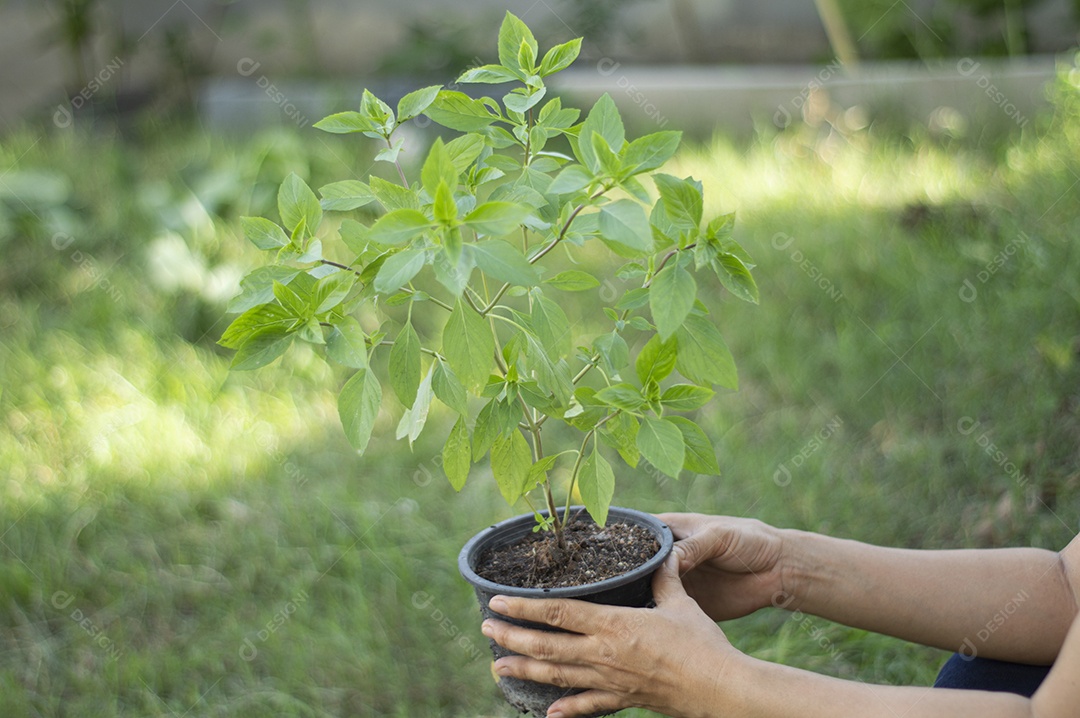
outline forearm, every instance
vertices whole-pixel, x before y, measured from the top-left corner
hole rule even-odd
[[[1003,718],[1062,718],[1075,715],[1080,695],[1080,621],[1074,621],[1053,668],[1031,700],[1014,694],[901,686],[883,686],[836,679],[755,659],[741,655],[724,662],[722,671],[714,680],[714,693],[702,707],[701,715],[713,715],[717,706],[723,707],[723,715],[735,718],[779,718],[797,715],[803,718],[834,718],[838,716],[859,716],[863,718]]]
[[[784,531],[786,566],[784,586],[788,594],[780,605],[816,615],[848,625],[970,655],[1037,664],[1051,664],[1059,650],[1077,608],[1057,553],[1038,549],[920,551],[885,548],[803,532]]]
[[[858,716],[862,718],[966,718],[1031,718],[1031,700],[1013,694],[934,689],[928,687],[884,686],[842,680],[745,657],[726,672],[724,683],[728,692],[720,704],[735,708],[723,714],[735,718],[785,718],[798,715],[802,718],[835,718],[839,716]]]

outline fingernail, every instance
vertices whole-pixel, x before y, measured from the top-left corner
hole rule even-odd
[[[485,636],[490,637],[493,635],[493,627],[490,621],[483,621],[481,628],[482,632]]]
[[[560,710],[555,710],[547,712],[547,718],[564,718],[565,714]]]
[[[494,596],[489,602],[489,608],[494,611],[500,613],[505,613],[508,609],[508,605],[504,597],[500,596]]]
[[[501,676],[507,676],[510,672],[508,667],[502,664],[496,663],[495,669],[497,674]]]

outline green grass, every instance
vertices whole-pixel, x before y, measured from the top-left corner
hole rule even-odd
[[[238,142],[157,127],[128,138],[25,132],[0,141],[0,382],[0,616],[0,714],[36,716],[445,716],[511,715],[496,693],[471,591],[456,573],[456,551],[475,530],[515,513],[479,475],[456,497],[436,466],[445,420],[410,452],[387,438],[401,409],[389,403],[369,455],[358,459],[341,436],[332,390],[343,377],[305,349],[254,375],[229,375],[228,356],[213,343],[224,326],[223,289],[257,260],[240,239],[237,216],[272,212],[273,185],[294,168],[317,183],[369,165],[354,143],[269,133]],[[1062,82],[1055,117],[1033,135],[991,149],[867,132],[829,139],[808,128],[738,148],[722,140],[681,154],[675,169],[702,178],[713,211],[738,211],[738,237],[755,258],[764,301],[758,308],[715,294],[716,317],[740,365],[742,389],[715,401],[701,419],[715,440],[724,476],[662,479],[645,470],[621,472],[615,502],[650,510],[722,512],[884,544],[917,547],[1032,545],[1058,548],[1075,533],[1080,492],[1080,259],[1077,255],[1080,129],[1076,89]],[[946,654],[806,617],[768,611],[724,626],[735,645],[760,657],[862,681],[927,685]],[[1004,265],[983,283],[978,272],[1009,248]],[[966,279],[978,291],[972,302],[960,297]],[[1005,460],[989,455],[979,440],[996,444]]]

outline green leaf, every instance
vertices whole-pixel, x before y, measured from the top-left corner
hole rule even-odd
[[[608,374],[616,374],[629,364],[629,350],[625,341],[616,331],[601,335],[594,340],[593,345],[600,356],[602,366]]]
[[[464,217],[463,222],[480,234],[496,237],[501,237],[517,229],[528,215],[532,213],[532,209],[526,205],[516,203],[496,201],[482,203]]]
[[[388,370],[390,385],[401,403],[408,408],[416,402],[418,388],[421,382],[421,346],[419,338],[411,322],[406,322],[396,337],[389,353]]]
[[[515,81],[519,78],[512,72],[500,65],[489,64],[468,69],[457,78],[456,83],[459,84],[467,83],[498,84]]]
[[[676,478],[683,467],[685,456],[685,446],[682,433],[678,427],[668,419],[645,416],[642,420],[637,437],[637,445],[643,457],[661,471],[669,476]]]
[[[701,184],[689,178],[681,179],[666,174],[658,173],[652,176],[661,197],[666,215],[669,220],[681,229],[689,231],[698,229],[702,218],[702,210],[703,198]]]
[[[260,368],[274,361],[286,351],[291,343],[292,337],[284,327],[278,326],[273,326],[257,330],[248,336],[235,355],[230,367],[234,371],[246,371]]]
[[[593,147],[593,151],[597,159],[599,166],[599,174],[607,176],[617,178],[621,175],[622,169],[622,162],[619,157],[609,146],[606,140],[597,132],[593,132],[590,139]],[[578,141],[584,141],[583,137]]]
[[[712,389],[690,384],[675,384],[664,390],[659,401],[665,408],[675,411],[690,411],[700,408],[710,401],[715,393]]]
[[[234,320],[224,332],[218,343],[222,346],[229,348],[238,349],[252,335],[262,330],[274,327],[287,327],[291,322],[292,316],[287,309],[275,303],[268,302],[249,309]],[[280,286],[277,281],[273,281],[272,287]]]
[[[594,180],[594,175],[581,165],[577,164],[570,164],[559,173],[548,188],[549,194],[568,194],[577,192],[587,187]]]
[[[312,294],[312,303],[315,307],[315,314],[320,315],[335,308],[343,302],[352,289],[358,276],[352,271],[338,271],[318,279]]]
[[[692,275],[677,260],[671,261],[654,277],[649,290],[649,298],[651,313],[662,341],[667,341],[682,324],[692,308],[697,294],[697,285]]]
[[[345,317],[334,326],[327,341],[327,354],[329,358],[346,367],[360,369],[367,367],[367,358],[366,339],[362,329],[356,319],[352,317]]]
[[[459,136],[445,145],[446,151],[458,175],[465,173],[481,154],[485,146],[484,138],[480,134],[471,133]]]
[[[391,294],[410,282],[424,266],[425,254],[423,250],[415,249],[409,249],[388,257],[381,266],[375,278],[374,285],[376,291],[383,294]]]
[[[694,472],[711,475],[719,475],[721,471],[717,462],[714,449],[703,430],[692,421],[684,417],[675,416],[665,419],[671,423],[675,424],[682,434],[686,451],[684,469]]]
[[[333,211],[346,211],[356,209],[366,205],[375,199],[375,195],[366,183],[356,180],[345,180],[325,185],[318,191],[322,197],[321,205],[324,210]]]
[[[279,265],[267,265],[254,270],[240,281],[241,292],[230,300],[227,309],[227,313],[240,313],[245,312],[257,306],[268,303],[274,298],[273,291],[273,286],[275,282],[287,285],[300,274],[300,269]]]
[[[367,237],[370,241],[385,245],[400,245],[408,242],[431,227],[431,221],[420,211],[413,209],[396,209],[384,215],[370,227]]]
[[[677,361],[677,352],[681,349],[675,341],[663,342],[658,335],[654,335],[645,345],[638,354],[635,365],[637,375],[642,385],[647,385],[649,381],[660,382],[670,374],[676,365]]]
[[[451,431],[441,453],[443,470],[456,492],[462,489],[467,480],[471,464],[471,452],[469,434],[464,416],[460,416]]]
[[[491,240],[471,245],[477,265],[485,274],[501,281],[520,286],[533,286],[538,282],[539,278],[535,269],[519,251],[508,243],[501,240]]]
[[[491,447],[491,469],[504,499],[512,506],[520,498],[532,464],[530,447],[519,431],[513,431],[508,437],[498,436]]]
[[[636,439],[639,428],[639,420],[624,412],[620,412],[606,422],[601,431],[601,437],[616,449],[630,468],[636,468],[640,457],[640,452],[636,444]]]
[[[396,431],[396,439],[401,439],[407,437],[411,448],[413,443],[422,431],[426,423],[433,394],[431,385],[434,366],[431,366],[416,390],[415,400],[407,411],[403,414]]]
[[[531,44],[528,40],[523,40],[520,45],[518,53],[518,66],[526,76],[534,74],[538,50],[538,47],[534,40]]]
[[[348,111],[330,115],[316,122],[313,126],[317,129],[331,133],[342,134],[360,132],[377,132],[380,125],[356,111]]]
[[[371,120],[376,126],[376,133],[384,137],[388,137],[395,127],[393,111],[387,104],[366,89],[363,92],[359,109],[361,114]]]
[[[400,99],[397,106],[397,123],[401,124],[421,114],[436,98],[442,86],[437,85],[419,89],[409,93]]]
[[[388,212],[400,209],[408,209],[419,210],[420,206],[419,200],[415,192],[394,183],[389,182],[373,175],[370,179],[370,189],[378,200]]]
[[[482,101],[474,99],[463,93],[444,89],[440,91],[436,99],[423,113],[435,122],[446,127],[463,132],[472,132],[483,129],[497,119]]]
[[[517,90],[511,92],[504,95],[503,100],[505,107],[509,110],[523,114],[537,105],[543,98],[546,94],[547,88],[541,87],[530,92],[524,92]],[[535,152],[539,149],[534,142]],[[546,140],[546,134],[541,138]]]
[[[371,369],[365,368],[357,371],[346,383],[342,389],[338,399],[339,416],[345,433],[352,446],[361,454],[366,450],[381,404],[382,388]]]
[[[435,396],[454,411],[463,416],[468,414],[467,393],[465,388],[448,364],[440,358],[437,361],[432,383]]]
[[[759,290],[753,277],[742,259],[732,253],[722,252],[710,263],[722,285],[736,297],[755,304],[759,304]]]
[[[696,384],[707,385],[717,384],[732,389],[738,389],[738,378],[735,364],[730,352],[717,329],[707,317],[691,314],[675,334],[678,355],[676,365],[682,375]]]
[[[614,493],[615,478],[611,466],[600,453],[594,441],[593,451],[583,462],[579,469],[578,486],[583,502],[589,514],[600,527],[605,525],[608,512]]]
[[[458,174],[448,151],[441,138],[436,138],[429,151],[421,170],[422,185],[429,195],[434,198],[440,182],[444,183],[452,190],[458,186]]]
[[[433,210],[433,214],[435,221],[444,226],[452,228],[456,225],[458,210],[452,191],[445,181],[440,181],[437,188],[434,193]]]
[[[681,138],[681,132],[675,131],[660,131],[639,138],[629,143],[626,148],[623,163],[624,169],[628,175],[632,175],[655,170],[667,162],[677,151]]]
[[[276,249],[288,245],[289,238],[278,224],[261,217],[241,217],[240,221],[243,232],[246,238],[259,249],[266,250]]]
[[[633,310],[643,307],[648,304],[649,298],[649,288],[637,287],[626,291],[616,304],[616,309],[621,310]]]
[[[614,251],[625,256],[637,256],[651,252],[654,247],[648,220],[641,206],[631,200],[621,199],[604,206],[599,213],[598,225],[601,237]]]
[[[459,299],[455,305],[447,322],[443,334],[443,345],[444,353],[451,367],[464,384],[477,390],[481,389],[485,384],[494,360],[495,342],[491,327],[487,320],[482,317]]]
[[[523,488],[523,494],[527,493],[537,486],[545,481],[547,477],[547,472],[551,469],[558,458],[560,454],[553,454],[542,458],[531,466]]]
[[[559,358],[569,355],[573,349],[573,339],[569,321],[561,307],[555,302],[541,294],[537,290],[533,292],[533,300],[530,321],[531,326],[547,353],[554,358]]]
[[[522,335],[526,340],[525,352],[529,368],[535,372],[537,383],[543,391],[551,392],[559,403],[564,405],[569,401],[572,391],[571,379],[566,362],[561,360],[554,360],[546,348],[535,335],[525,331]]]
[[[322,217],[322,208],[314,193],[298,175],[291,173],[280,186],[277,198],[279,213],[286,229],[292,232],[303,219],[308,233],[313,236],[321,221]]]
[[[433,266],[436,279],[456,297],[461,296],[475,266],[475,257],[473,252],[460,252],[456,261],[451,258],[451,254],[448,248],[444,247],[442,251],[436,254]]]
[[[585,291],[597,287],[601,284],[597,278],[583,271],[577,270],[566,270],[544,281],[544,284],[559,290],[569,292],[576,292]]]
[[[492,446],[496,438],[502,435],[507,411],[506,405],[497,399],[491,399],[480,411],[477,416],[473,432],[472,453],[472,458],[474,462],[479,460]]]
[[[646,401],[644,397],[637,388],[627,383],[619,383],[604,388],[596,393],[595,398],[603,403],[613,407],[633,412],[639,411]]]
[[[568,42],[557,45],[549,49],[542,59],[539,73],[542,78],[569,67],[579,55],[581,47],[582,39],[576,38]]]
[[[596,132],[604,138],[612,151],[616,153],[621,152],[625,139],[625,130],[615,103],[606,92],[594,105],[586,119],[581,126],[576,145],[576,154],[580,161],[595,174],[600,171],[600,163],[593,148],[592,133]]]
[[[499,61],[502,66],[515,73],[518,78],[525,79],[519,60],[519,55],[523,41],[529,47],[534,58],[538,51],[538,46],[533,34],[526,24],[511,13],[507,12],[499,31],[498,44]],[[526,72],[532,68],[525,68]]]

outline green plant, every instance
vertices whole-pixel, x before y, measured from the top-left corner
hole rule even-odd
[[[540,59],[532,32],[509,12],[499,32],[499,64],[470,68],[458,83],[521,82],[498,102],[432,86],[407,94],[395,112],[366,90],[358,111],[330,115],[315,126],[330,133],[360,133],[386,144],[377,158],[396,165],[400,184],[372,176],[368,183],[349,179],[321,187],[322,202],[295,173],[282,182],[277,200],[282,225],[263,218],[242,218],[244,233],[258,247],[275,253],[273,262],[249,274],[231,308],[243,312],[224,333],[220,343],[237,351],[232,368],[250,370],[274,361],[295,339],[323,347],[328,359],[356,371],[339,392],[339,413],[347,436],[360,452],[368,445],[386,382],[405,408],[395,435],[413,442],[424,428],[434,398],[458,414],[442,453],[444,470],[455,489],[464,486],[472,463],[489,454],[494,478],[508,504],[524,498],[542,526],[563,533],[549,473],[560,459],[572,465],[567,507],[575,484],[591,516],[603,526],[614,489],[614,473],[598,444],[607,443],[633,468],[642,456],[665,474],[720,472],[710,442],[695,422],[669,413],[696,410],[713,398],[713,385],[736,387],[735,364],[698,293],[694,271],[710,268],[733,296],[757,302],[751,259],[731,237],[731,214],[702,224],[702,184],[661,173],[651,175],[660,199],[654,199],[638,178],[660,168],[677,150],[681,133],[662,130],[627,143],[615,103],[605,94],[578,125],[579,111],[546,97],[544,78],[569,66],[579,54],[580,39],[553,47]],[[575,262],[600,243],[627,261],[614,274],[638,284],[602,310],[611,328],[586,342],[553,296],[593,290],[600,278],[579,268],[548,273],[556,248]],[[399,159],[403,141],[393,136],[402,123],[421,114],[461,135],[448,142],[436,139],[412,183]],[[337,234],[350,261],[329,260],[318,235],[325,211],[348,212],[377,201],[386,212],[371,225],[344,218]],[[577,446],[548,454],[543,443],[543,427],[555,419],[584,434]],[[378,377],[370,362],[377,351],[389,353],[386,377]],[[575,157],[545,148],[558,137],[566,137]],[[531,495],[539,489],[550,515],[542,518]],[[628,338],[644,343],[631,366]],[[668,380],[677,370],[689,383]]]

